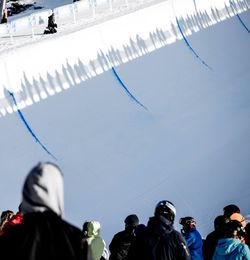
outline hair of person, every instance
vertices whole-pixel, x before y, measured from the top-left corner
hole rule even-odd
[[[125,219],[124,222],[127,227],[136,227],[139,223],[139,219],[137,215],[135,214],[130,214],[132,215],[128,215]]]
[[[225,216],[221,215],[217,216],[214,220],[214,228],[217,232],[218,231],[223,229],[223,226],[225,222]]]
[[[233,204],[230,204],[228,205],[223,208],[224,216],[228,216],[228,217],[234,213],[240,213],[240,209],[237,205]]]
[[[240,238],[245,236],[245,231],[240,222],[236,220],[225,219],[224,230],[224,237],[227,238],[233,238],[237,237]]]
[[[4,226],[11,218],[14,214],[14,212],[10,210],[5,210],[7,211],[3,211],[1,214],[0,229],[1,231]]]

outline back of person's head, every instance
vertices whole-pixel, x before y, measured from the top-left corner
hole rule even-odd
[[[85,221],[83,224],[82,229],[82,233],[84,237],[88,237],[88,223],[91,221]]]
[[[10,210],[5,210],[7,211],[3,211],[1,214],[0,229],[1,230],[8,221],[14,216],[14,212]]]
[[[100,235],[100,232],[101,226],[100,222],[96,221],[85,221],[83,224],[82,233],[83,231],[83,236],[86,238],[95,237]]]
[[[223,215],[227,217],[229,217],[234,213],[240,213],[240,209],[237,205],[233,204],[230,204],[228,205],[223,208],[223,213],[224,211]]]
[[[14,212],[10,210],[5,210],[7,211],[3,211],[1,214],[1,220],[4,219],[10,219],[14,214]]]
[[[135,228],[139,223],[139,219],[137,215],[133,214],[130,214],[132,215],[128,215],[125,219],[124,221],[125,225],[125,228]]]
[[[154,214],[157,218],[157,216],[162,216],[169,220],[173,225],[176,214],[176,209],[173,203],[169,201],[165,200],[161,200],[163,201],[158,202],[155,208],[155,210]]]
[[[227,238],[238,238],[240,239],[245,237],[245,231],[240,222],[236,220],[225,219],[224,230],[224,237]]]
[[[250,237],[250,223],[249,221],[246,225],[245,230],[248,236]]]
[[[196,220],[192,217],[188,216],[186,217],[180,218],[179,223],[180,224],[182,225],[184,230],[187,231],[189,231],[195,228],[196,228]]]
[[[249,247],[250,247],[250,222],[248,223],[247,223],[245,228],[246,236],[246,241]]]
[[[83,240],[82,240],[84,249],[87,245],[87,256],[81,259],[89,258],[87,259],[97,260],[102,259],[102,255],[107,255],[108,257],[108,252],[106,249],[104,252],[105,245],[105,241],[101,238],[100,233],[101,225],[99,221],[92,220],[88,220],[83,223]]]
[[[23,186],[22,199],[21,209],[24,214],[33,212],[37,212],[52,211],[58,215],[62,217],[64,210],[64,197],[63,178],[62,173],[59,167],[55,164],[48,162],[43,163],[38,163],[29,173],[25,181]]]
[[[136,227],[134,232],[136,236],[145,230],[146,230],[147,226],[146,228],[146,225],[142,224],[138,224],[138,226]]]
[[[244,216],[239,213],[234,213],[230,215],[230,220],[236,220],[241,223],[241,224],[245,229],[246,223]]]
[[[225,216],[221,215],[217,216],[214,220],[214,230],[218,232],[221,232],[223,229],[225,221]]]
[[[20,203],[18,207],[18,212],[21,212],[22,210],[22,203]]]

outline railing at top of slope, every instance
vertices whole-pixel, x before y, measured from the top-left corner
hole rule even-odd
[[[163,0],[80,0],[82,1],[77,1],[71,4],[65,5],[53,9],[45,9],[34,12],[31,14],[20,17],[21,18],[10,17],[8,23],[4,24],[0,24],[0,45],[3,45],[3,49],[11,46],[7,43],[16,44],[22,39],[23,41],[25,37],[35,39],[42,35],[48,23],[48,17],[54,11],[56,22],[59,28],[65,29],[69,25],[73,26],[77,24],[83,26],[87,26],[92,23],[100,21],[104,19],[136,10],[146,6],[165,1]]]
[[[165,22],[165,10],[162,14],[164,23],[163,26],[152,28],[144,35],[135,35],[131,38],[129,33],[127,40],[122,46],[110,45],[101,47],[93,56],[82,59],[81,57],[69,63],[67,59],[55,67],[49,72],[46,67],[42,74],[40,67],[33,71],[27,76],[27,72],[23,67],[18,65],[19,74],[15,69],[16,78],[15,76],[14,84],[10,85],[7,66],[0,58],[0,65],[2,63],[0,92],[0,117],[13,113],[17,109],[9,101],[6,86],[11,85],[10,88],[17,89],[15,95],[19,110],[34,103],[67,89],[93,77],[123,63],[130,61],[157,49],[172,43],[177,40],[182,39],[180,30],[185,37],[202,29],[215,24],[250,9],[250,0],[233,0],[234,5],[222,5],[217,8],[204,9],[203,0],[195,0],[197,8],[194,13],[190,15],[190,10],[195,8],[191,5],[189,10],[185,10],[185,15],[179,12],[180,6],[176,5],[172,7],[179,13],[174,13],[178,18],[179,32],[175,20],[167,25]],[[57,22],[60,26],[64,26],[63,22],[67,21],[65,12],[59,12],[64,20],[60,20],[59,15]],[[63,6],[57,10],[62,10],[67,7]],[[29,42],[31,38],[30,33],[27,37]],[[91,14],[97,16],[97,12]],[[15,43],[11,45],[15,48]],[[106,61],[109,56],[109,62]],[[171,8],[171,5],[166,7]],[[55,14],[57,9],[54,9]],[[124,30],[121,31],[124,35]],[[80,24],[82,29],[84,27]]]
[[[0,24],[0,52],[32,40],[38,40],[42,38],[48,22],[48,17],[54,11],[56,22],[59,28],[58,32],[67,30],[67,31],[71,32],[75,30],[89,26],[94,23],[101,22],[110,18],[132,12],[147,6],[153,5],[161,2],[165,2],[166,0],[80,0],[71,4],[65,5],[53,9],[43,9],[21,17],[15,18],[19,16],[9,18],[9,22],[5,24]],[[226,0],[218,2],[223,2],[225,6],[230,6],[229,2],[233,2],[235,9],[242,10],[246,5],[249,9],[249,0]],[[192,0],[194,13],[190,14],[199,18],[199,14],[203,12],[196,6],[209,4],[204,4],[203,0]],[[181,0],[167,0],[177,5],[182,5]],[[212,11],[213,0],[210,4]],[[212,12],[210,16],[215,16]]]

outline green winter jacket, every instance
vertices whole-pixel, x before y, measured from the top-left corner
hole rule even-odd
[[[89,221],[87,224],[87,229],[84,236],[83,241],[83,249],[85,258],[83,259],[94,260],[100,260],[102,256],[104,249],[104,242],[102,238],[100,236],[100,223],[96,221]]]

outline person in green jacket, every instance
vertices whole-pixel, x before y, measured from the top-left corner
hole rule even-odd
[[[104,260],[108,258],[107,251],[105,247],[105,243],[104,241],[100,236],[100,230],[101,224],[97,221],[87,221],[85,222],[84,222],[82,231],[83,235],[82,243],[83,245],[83,251],[84,259],[89,260]]]

